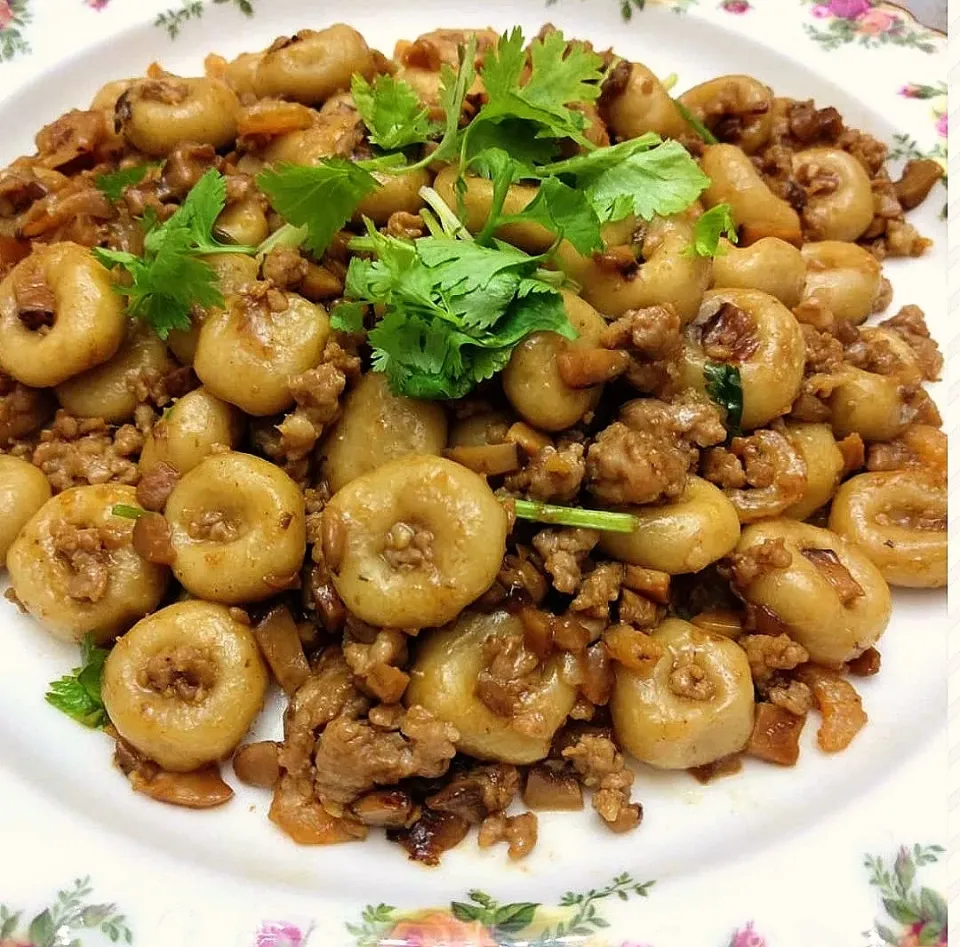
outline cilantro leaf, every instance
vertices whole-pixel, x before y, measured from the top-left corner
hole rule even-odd
[[[112,203],[116,203],[121,199],[126,188],[140,183],[154,165],[149,163],[142,165],[136,165],[110,173],[97,175],[94,180],[96,186]]]
[[[624,159],[613,162],[615,155],[603,155],[605,148],[596,153],[602,156],[592,166],[589,155],[545,169],[555,174],[558,167],[574,175],[577,189],[582,189],[602,222],[618,220],[633,214],[644,220],[682,212],[709,186],[710,181],[687,151],[677,141],[667,141],[647,150],[633,149]]]
[[[379,304],[384,315],[367,336],[373,351],[373,370],[386,373],[392,389],[398,394],[427,399],[459,399],[505,366],[515,345],[532,332],[546,330],[576,338],[558,291],[537,269],[542,258],[530,256],[499,240],[487,247],[468,238],[450,236],[458,222],[435,193],[429,199],[447,230],[440,234],[406,242],[378,233],[368,220],[366,237],[353,241],[350,246],[370,251],[373,258],[352,257],[346,276],[345,296],[362,304]],[[348,312],[343,324],[352,326]]]
[[[437,126],[429,119],[428,109],[424,108],[413,88],[407,83],[388,75],[378,75],[371,86],[361,74],[354,74],[351,85],[352,97],[361,117],[368,128],[370,141],[384,150],[398,150],[428,141],[437,130]]]
[[[726,410],[726,423],[732,433],[739,433],[743,407],[743,394],[740,371],[736,366],[717,362],[707,362],[704,367],[704,376],[706,383],[706,391],[710,398]]]
[[[263,170],[256,178],[258,186],[267,196],[273,208],[291,224],[309,228],[304,243],[316,255],[322,255],[333,237],[351,217],[359,201],[379,187],[377,181],[370,172],[343,158],[330,158],[312,166],[285,164]]]
[[[51,684],[45,698],[47,702],[86,727],[101,728],[109,722],[101,694],[101,681],[104,664],[109,653],[108,649],[96,647],[88,634],[81,643],[81,665]]]
[[[547,178],[540,184],[536,197],[520,214],[505,218],[503,222],[528,221],[540,223],[554,233],[570,242],[578,252],[585,255],[603,249],[600,220],[584,193],[568,186],[556,178]]]
[[[336,331],[352,334],[364,332],[364,319],[366,308],[363,304],[346,302],[342,302],[333,307],[330,313],[330,327]]]
[[[419,162],[406,170],[423,167],[435,161],[449,160],[458,154],[460,136],[459,125],[466,96],[476,77],[476,36],[471,36],[466,44],[458,50],[459,61],[456,73],[446,62],[441,69],[441,86],[438,98],[440,107],[445,114],[443,135],[435,150]]]
[[[600,94],[600,82],[603,78],[601,57],[581,42],[567,42],[560,31],[554,31],[531,43],[530,54],[532,65],[530,77],[522,91],[525,99],[544,108],[557,110],[558,116],[570,118],[564,114],[570,111],[566,106],[571,103],[596,101]]]
[[[536,138],[571,138],[590,149],[596,147],[583,136],[586,117],[570,104],[594,101],[599,95],[602,59],[582,43],[568,43],[559,30],[531,43],[529,54],[530,70],[527,76],[528,56],[521,29],[517,27],[501,36],[497,46],[486,53],[480,73],[487,96],[487,101],[464,132],[461,164],[478,149],[471,142],[485,124],[512,121],[515,135],[517,119],[531,124]]]
[[[717,144],[719,140],[716,137],[707,127],[704,123],[679,100],[675,99],[674,103],[681,116],[703,141],[708,144]]]
[[[473,169],[487,176],[492,176],[481,170],[484,152],[496,149],[516,160],[521,165],[530,167],[549,163],[556,157],[558,149],[556,141],[546,138],[537,137],[538,127],[520,119],[505,118],[496,123],[484,122],[471,132],[464,157]]]
[[[154,216],[145,217],[144,254],[141,258],[129,253],[102,248],[93,248],[93,253],[104,266],[125,269],[130,280],[124,285],[117,285],[115,290],[128,298],[127,314],[145,320],[163,340],[173,330],[189,330],[191,323],[190,314],[194,304],[207,307],[222,305],[223,299],[214,270],[199,257],[211,253],[252,253],[254,248],[222,244],[212,236],[213,227],[226,202],[226,182],[221,174],[211,169],[203,175],[174,214],[160,225]]]
[[[603,247],[599,219],[584,194],[570,187],[558,178],[547,178],[542,181],[534,198],[519,214],[503,215],[502,208],[510,185],[519,180],[537,178],[541,171],[516,160],[503,150],[490,148],[475,156],[471,164],[481,175],[492,179],[494,186],[493,197],[487,223],[476,238],[479,243],[487,242],[497,228],[509,223],[530,222],[540,224],[560,238],[567,238],[580,253],[588,254]]]
[[[720,251],[720,240],[724,235],[733,243],[739,242],[730,204],[720,203],[702,214],[696,221],[694,227],[693,243],[688,249],[688,254],[706,257],[715,257]]]

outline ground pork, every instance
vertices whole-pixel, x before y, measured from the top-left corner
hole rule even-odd
[[[318,732],[336,717],[341,715],[349,719],[357,718],[369,707],[369,701],[356,688],[353,676],[340,647],[333,646],[325,649],[313,663],[311,675],[290,699],[284,717],[284,741],[280,748],[278,760],[285,771],[296,776],[308,776],[312,771],[312,758]]]
[[[668,685],[671,692],[677,696],[696,701],[708,701],[716,694],[716,687],[707,675],[706,670],[690,655],[684,654],[677,657],[668,677]]]
[[[262,266],[263,278],[269,280],[278,288],[282,290],[292,289],[298,286],[308,273],[307,262],[296,249],[285,247],[279,247],[272,250],[265,256]]]
[[[122,523],[112,523],[96,527],[80,527],[64,520],[56,520],[50,528],[53,551],[57,561],[66,567],[67,576],[64,594],[77,601],[95,603],[102,600],[108,589],[110,574],[110,552],[131,543],[131,533],[129,521]]]
[[[25,437],[39,428],[52,415],[54,402],[48,391],[26,387],[0,371],[0,450],[16,439]]]
[[[186,528],[188,535],[195,540],[216,543],[229,543],[235,541],[239,535],[240,523],[220,510],[203,510],[194,513],[189,517]]]
[[[576,597],[570,605],[571,611],[584,613],[591,617],[609,619],[609,605],[619,598],[621,584],[623,580],[624,565],[614,562],[605,562],[600,564],[583,578]]]
[[[562,757],[571,763],[584,786],[594,790],[592,805],[609,828],[617,832],[627,831],[637,826],[642,818],[642,806],[630,801],[630,792],[634,778],[633,772],[627,767],[623,757],[610,737],[597,733],[586,732],[577,736],[572,744],[562,749]]]
[[[113,482],[133,485],[139,481],[137,458],[143,445],[143,436],[133,425],[125,424],[117,428],[110,427],[100,418],[78,419],[59,409],[51,426],[42,430],[38,438],[13,444],[11,452],[30,461],[46,475],[55,494],[77,485]]]
[[[800,681],[785,678],[780,675],[772,675],[768,682],[758,689],[769,702],[784,709],[797,716],[805,716],[813,706],[813,696],[809,687]]]
[[[188,703],[198,703],[203,701],[217,680],[217,664],[209,654],[194,646],[182,645],[169,652],[157,654],[147,660],[137,677],[140,685],[163,696]]]
[[[338,716],[325,727],[316,743],[315,764],[315,791],[321,800],[338,804],[348,804],[376,785],[391,785],[413,776],[436,777],[446,772],[456,752],[455,741],[459,739],[459,732],[451,725],[435,719],[429,711],[415,705],[404,712],[397,731],[380,731],[367,720]]]
[[[761,685],[768,682],[776,670],[791,670],[809,659],[806,650],[785,634],[775,636],[767,635],[745,635],[738,639],[738,643],[745,652],[750,666],[754,684]]]
[[[687,475],[696,458],[696,452],[671,435],[661,436],[645,431],[634,430],[621,422],[615,422],[599,433],[587,454],[587,488],[602,502],[616,505],[652,503],[678,497],[686,487]]]
[[[127,380],[127,386],[134,394],[139,405],[150,405],[158,408],[162,408],[198,387],[199,382],[191,367],[176,366],[163,371],[153,369],[145,370]]]
[[[104,111],[99,110],[86,111],[71,110],[40,130],[35,137],[39,165],[48,168],[60,168],[82,158],[87,158],[91,164],[109,157],[110,144],[118,151],[122,144],[108,125]]]
[[[912,424],[898,438],[890,442],[871,444],[867,455],[866,464],[868,470],[891,470],[920,468],[939,477],[945,476],[947,468],[947,435],[941,430],[930,425]]]
[[[359,375],[361,359],[332,339],[325,348],[321,364],[291,378],[287,384],[297,406],[274,428],[260,428],[256,438],[259,447],[268,458],[282,467],[297,482],[305,487],[310,478],[310,467],[313,450],[324,431],[338,418],[340,411],[340,399],[350,379]]]
[[[349,627],[343,642],[343,654],[361,689],[387,705],[400,701],[410,677],[398,667],[407,661],[407,635],[396,629],[369,629],[371,633],[360,637],[357,628]]]
[[[805,374],[822,374],[836,372],[842,367],[844,359],[844,348],[840,340],[829,332],[821,331],[812,325],[801,323],[801,330],[804,338],[805,348]]]
[[[682,349],[681,320],[675,309],[668,304],[630,310],[608,326],[601,335],[600,342],[605,348],[627,351],[631,359],[625,373],[627,380],[640,391],[651,393],[662,392],[679,378],[679,355]]]
[[[536,653],[527,648],[523,635],[517,632],[490,636],[483,642],[483,665],[477,679],[476,694],[488,709],[499,716],[514,719],[522,713],[525,700],[536,690],[540,682],[540,661]]]
[[[557,447],[552,445],[544,446],[537,451],[522,470],[505,478],[504,487],[511,493],[524,495],[532,499],[548,502],[567,503],[573,500],[579,492],[585,474],[584,445],[576,441]]]
[[[741,553],[733,553],[728,560],[728,569],[733,582],[744,589],[757,579],[772,571],[788,568],[792,561],[792,553],[786,548],[783,538],[769,539],[750,547]]]
[[[509,808],[519,792],[520,776],[516,767],[510,764],[494,763],[475,766],[453,777],[449,783],[438,791],[427,797],[426,803],[431,809],[455,814],[472,824],[478,824],[492,814],[502,812]]]
[[[490,815],[481,824],[478,836],[478,844],[480,848],[488,848],[502,841],[508,843],[508,854],[510,859],[516,861],[526,857],[535,847],[538,836],[538,819],[534,812],[526,812],[516,816],[510,816],[500,813]]]
[[[658,624],[662,614],[656,603],[648,598],[629,589],[623,588],[620,594],[618,617],[621,622],[626,623],[637,628],[650,628]]]
[[[554,589],[571,595],[576,591],[581,579],[581,566],[599,541],[599,532],[587,529],[565,528],[563,529],[545,529],[536,534],[533,539],[533,546],[543,559],[545,570],[552,576]]]
[[[186,197],[204,174],[212,168],[223,171],[223,160],[219,159],[213,146],[206,144],[182,143],[175,146],[165,161],[161,173],[160,197],[165,200],[174,199],[179,201]]]
[[[391,214],[387,222],[387,234],[398,239],[414,240],[426,235],[426,226],[421,216],[400,210]]]
[[[517,543],[515,552],[509,552],[505,555],[496,579],[491,587],[477,602],[478,607],[487,608],[494,608],[508,600],[536,605],[542,601],[549,589],[549,583],[542,571],[543,567],[539,557],[531,548]]]
[[[393,570],[407,570],[428,567],[433,561],[433,553],[434,533],[425,528],[399,521],[392,526],[386,534],[382,557]]]
[[[922,310],[914,305],[908,305],[903,307],[892,317],[880,323],[882,327],[890,329],[906,341],[916,352],[926,380],[939,380],[943,364],[943,356],[936,341],[932,339]]]
[[[777,515],[802,498],[807,482],[807,473],[805,461],[791,441],[778,431],[766,429],[755,431],[746,437],[733,437],[728,447],[712,447],[702,455],[701,476],[724,489],[737,510],[742,522],[749,522],[761,518]]]

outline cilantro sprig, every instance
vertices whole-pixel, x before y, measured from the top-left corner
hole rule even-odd
[[[95,646],[91,637],[87,635],[81,643],[81,664],[70,673],[51,683],[45,698],[47,702],[86,727],[102,729],[109,721],[101,695],[101,684],[103,669],[109,650]]]
[[[403,154],[386,154],[369,160],[353,162],[340,158],[325,158],[310,166],[287,164],[265,169],[257,177],[257,184],[275,209],[288,222],[259,247],[262,253],[279,246],[295,247],[304,244],[317,256],[323,253],[336,233],[353,215],[359,202],[380,185],[374,173],[381,171],[403,174],[420,169],[435,161],[450,160],[458,153],[459,121],[466,95],[475,77],[476,40],[472,37],[459,54],[459,68],[455,73],[446,63],[441,71],[440,105],[445,113],[442,136],[435,149],[418,162],[407,164]],[[401,86],[376,83],[372,86],[360,87],[361,115],[373,136],[402,140],[420,131],[419,119],[411,113],[409,97]]]
[[[122,197],[124,192],[127,188],[140,183],[155,164],[149,163],[141,165],[135,165],[109,173],[97,175],[94,180],[96,187],[113,203],[117,203]]]
[[[516,518],[557,525],[624,533],[632,533],[638,528],[640,520],[631,514],[599,510],[593,510],[561,506],[535,501],[517,499],[512,501]]]
[[[147,514],[148,511],[140,507],[124,504],[116,504],[111,509],[111,514],[118,517],[136,520]]]
[[[315,166],[285,164],[262,171],[257,178],[257,184],[267,196],[273,208],[285,218],[288,226],[305,228],[300,236],[307,248],[317,255],[322,255],[335,235],[352,216],[358,203],[379,186],[372,173],[357,163],[341,158],[330,158]]]
[[[680,142],[663,140],[652,132],[635,139],[548,165],[538,170],[541,175],[569,177],[592,205],[601,222],[616,221],[633,214],[644,220],[681,212],[691,205],[710,184],[710,180]]]
[[[352,79],[351,88],[352,97],[359,113],[369,131],[369,139],[372,144],[387,151],[401,150],[412,145],[427,143],[442,127],[430,120],[428,110],[423,106],[415,90],[406,82],[389,75],[377,75],[372,84],[359,74],[355,74]]]
[[[393,392],[422,399],[452,399],[461,397],[505,367],[515,346],[533,331],[552,331],[571,339],[577,335],[567,318],[557,285],[560,275],[539,269],[544,256],[530,256],[508,244],[493,240],[489,247],[472,239],[436,192],[425,188],[422,192],[437,215],[430,217],[434,233],[411,242],[383,235],[367,220],[367,236],[351,241],[351,248],[370,254],[351,259],[346,278],[345,297],[354,303],[335,309],[331,324],[342,331],[357,331],[361,326],[358,306],[377,304],[383,307],[383,316],[367,336],[373,351],[372,370],[386,374]]]
[[[707,144],[717,144],[719,140],[696,115],[683,104],[679,99],[675,99],[674,103],[681,116],[698,136]]]
[[[463,165],[470,153],[471,139],[487,124],[498,124],[506,120],[526,123],[533,138],[572,139],[588,150],[597,147],[585,137],[586,117],[570,105],[595,101],[600,93],[602,58],[582,43],[569,43],[558,30],[533,42],[527,51],[521,28],[515,27],[511,32],[502,34],[497,46],[487,52],[480,73],[488,99],[465,131],[461,151]]]
[[[736,366],[718,362],[707,362],[704,367],[704,377],[708,396],[716,403],[725,409],[727,429],[733,434],[739,434],[743,408],[743,392],[740,370]]]
[[[688,249],[688,254],[704,257],[714,257],[721,253],[720,240],[724,236],[732,243],[736,244],[738,240],[736,225],[732,215],[732,207],[726,203],[721,203],[703,213],[694,224],[693,242]]]
[[[222,305],[224,301],[214,270],[201,258],[206,255],[224,253],[254,254],[256,248],[220,243],[213,235],[214,225],[226,202],[226,181],[216,170],[209,170],[199,180],[170,219],[160,225],[154,216],[145,221],[147,227],[143,255],[97,247],[92,251],[104,266],[125,270],[127,280],[116,286],[117,291],[127,297],[127,310],[130,315],[142,319],[164,340],[173,329],[188,331],[191,325],[190,313],[194,305],[209,307]]]

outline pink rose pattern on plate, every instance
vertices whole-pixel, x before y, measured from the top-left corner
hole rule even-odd
[[[919,25],[908,12],[878,0],[813,0],[810,11],[811,17],[821,23],[804,25],[805,32],[825,50],[833,50],[850,43],[857,43],[867,48],[876,48],[889,44],[912,48],[928,53],[935,52],[934,33]]]

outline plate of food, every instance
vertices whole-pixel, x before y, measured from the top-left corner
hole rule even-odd
[[[0,896],[0,946],[210,943],[259,947],[407,947],[947,944],[943,889],[948,410],[939,383],[951,334],[947,313],[945,39],[887,2],[534,1],[474,9],[433,2],[312,11],[293,1],[146,2],[0,2],[4,143],[0,195],[0,549],[5,559],[2,824],[10,845]]]

